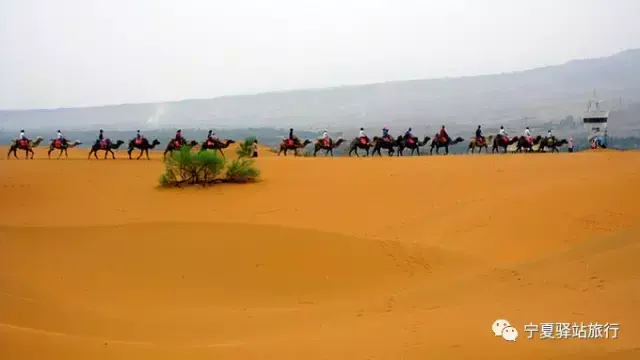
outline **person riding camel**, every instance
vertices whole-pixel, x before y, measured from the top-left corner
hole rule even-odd
[[[58,141],[61,146],[64,146],[66,143],[67,142],[65,137],[64,136],[61,132],[60,130],[57,130],[56,140]]]
[[[185,143],[185,141],[182,135],[181,130],[182,129],[178,129],[176,133],[175,138],[173,139],[176,143],[177,141],[179,145],[181,145]]]
[[[369,140],[367,136],[364,131],[364,128],[361,127],[359,133],[359,139],[361,143],[369,143]]]
[[[20,132],[19,136],[17,140],[18,143],[20,143],[24,141],[26,146],[26,143],[28,143],[29,139],[26,137],[25,132],[24,130],[20,130]]]
[[[449,137],[447,132],[446,131],[445,126],[443,125],[440,131],[439,136],[439,141],[445,143],[449,141]]]
[[[294,129],[290,127],[289,134],[287,141],[288,139],[289,144],[296,144],[298,143],[298,139],[297,138],[294,134]]]
[[[526,127],[525,131],[524,129],[524,136],[527,141],[529,144],[530,146],[532,143],[532,138],[531,136],[529,127]]]
[[[330,140],[329,135],[327,130],[325,129],[322,136],[321,140],[322,140],[324,146],[329,146],[330,144]]]
[[[485,139],[482,133],[481,125],[478,125],[478,127],[476,130],[475,136],[476,140],[477,143],[482,144],[485,142]]]
[[[506,132],[503,126],[501,126],[499,131],[499,135],[503,137],[506,140],[504,141],[508,141],[508,137]]]
[[[96,146],[101,147],[103,140],[104,140],[103,129],[100,129],[99,132],[99,134],[96,140],[95,145]]]
[[[412,129],[410,126],[407,131],[405,133],[405,140],[412,142],[415,142],[416,140],[415,136],[412,133]]]
[[[140,144],[142,141],[142,136],[139,129],[138,131],[137,129],[136,134],[136,135],[134,139],[136,144]]]
[[[389,130],[387,126],[385,125],[382,130],[382,139],[385,141],[389,142],[392,140],[390,135],[389,134]]]
[[[215,143],[217,141],[217,137],[216,137],[214,132],[211,130],[209,130],[208,133],[207,138],[207,142]]]
[[[547,139],[548,141],[555,140],[555,138],[552,133],[552,130],[550,129],[547,134]]]

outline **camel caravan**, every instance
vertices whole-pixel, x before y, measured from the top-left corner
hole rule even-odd
[[[449,148],[465,141],[462,137],[451,138],[444,127],[432,137],[426,135],[421,139],[413,135],[411,127],[402,135],[395,137],[391,136],[385,125],[381,136],[368,137],[361,127],[359,136],[348,142],[340,136],[334,141],[325,130],[322,136],[314,141],[308,139],[302,140],[295,135],[291,128],[288,136],[280,142],[277,154],[286,156],[291,151],[295,157],[308,145],[313,144],[313,151],[307,154],[314,156],[321,152],[325,156],[334,156],[334,151],[344,143],[348,143],[348,156],[360,157],[359,150],[364,152],[366,156],[382,156],[382,150],[386,150],[388,156],[421,155],[421,150],[426,154],[425,148],[429,148],[429,154],[441,154],[441,149],[445,154],[449,154]],[[533,137],[525,129],[525,136],[508,137],[502,126],[498,134],[484,137],[479,126],[476,134],[468,143],[467,153],[483,152],[488,153],[490,146],[492,153],[546,152],[547,148],[550,152],[558,152],[561,146],[569,142],[565,139],[557,139],[549,133],[546,137],[539,136]],[[201,142],[185,139],[182,135],[182,131],[178,130],[174,138],[170,139],[166,145],[163,155],[164,160],[169,153],[184,147],[194,148],[199,147],[199,152],[210,150],[216,152],[225,157],[224,150],[236,141],[229,139],[220,139],[210,130],[205,140]],[[122,140],[113,141],[105,136],[102,128],[95,142],[91,145],[88,156],[99,160],[98,153],[103,151],[105,160],[110,154],[112,159],[116,159],[114,151],[126,143]],[[138,149],[137,161],[144,156],[149,160],[149,151],[162,144],[158,139],[150,140],[140,134],[139,129],[135,137],[127,142],[127,152],[129,159],[133,159],[132,153]],[[34,159],[34,149],[44,140],[40,135],[33,140],[27,138],[22,130],[19,138],[12,141],[7,154],[8,159],[12,153],[16,160],[18,150],[25,151],[26,159]],[[57,137],[50,140],[47,156],[51,160],[51,153],[58,150],[58,160],[64,154],[67,159],[67,149],[76,147],[83,142],[77,141],[69,142],[59,130]]]

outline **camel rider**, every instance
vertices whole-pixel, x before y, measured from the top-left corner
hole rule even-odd
[[[325,129],[323,133],[322,138],[323,144],[328,145],[330,144],[330,141],[328,131]]]
[[[212,130],[209,130],[208,132],[207,141],[211,142],[215,142],[216,141],[215,132],[214,134]]]
[[[503,137],[507,138],[507,134],[503,126],[501,126],[499,131],[499,135],[501,135]]]
[[[552,134],[552,130],[548,130],[547,137],[549,139],[554,139],[553,135]]]
[[[28,139],[25,134],[25,130],[20,130],[20,133],[18,139],[19,141],[22,140],[28,141]]]
[[[449,139],[448,133],[447,133],[444,125],[443,125],[440,131],[439,136],[439,140],[444,140],[444,142],[447,142]]]
[[[141,130],[137,130],[135,139],[138,141],[140,141],[142,138],[140,131]]]
[[[389,134],[389,130],[387,126],[385,125],[382,130],[382,136],[383,140],[387,141],[391,141],[390,135]]]
[[[530,145],[532,142],[532,138],[531,136],[529,127],[526,127],[525,131],[524,132],[524,136]]]
[[[61,143],[59,144],[64,145],[66,144],[66,140],[64,136],[63,135],[60,130],[57,130],[57,134],[56,139]]]
[[[99,134],[96,140],[95,145],[99,146],[104,139],[103,130],[104,129],[100,129],[99,132]]]
[[[364,139],[366,143],[367,142],[368,144],[368,138],[365,133],[363,128],[361,126],[359,133],[359,138],[360,140]]]
[[[405,139],[410,140],[408,139],[415,140],[415,138],[412,133],[412,129],[410,126],[407,131],[405,133]]]
[[[292,143],[297,143],[297,140],[295,135],[294,134],[294,129],[292,128],[291,127],[289,131],[288,140]]]
[[[478,125],[478,127],[475,134],[476,140],[477,142],[481,142],[484,143],[485,139],[482,133],[481,125]]]
[[[184,142],[184,138],[182,136],[181,129],[178,129],[175,136],[174,141],[177,141],[179,144],[183,144]]]

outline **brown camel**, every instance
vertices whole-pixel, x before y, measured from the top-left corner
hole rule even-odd
[[[206,150],[210,150],[219,151],[223,157],[225,157],[223,151],[221,150],[226,148],[231,144],[235,143],[235,141],[230,139],[220,140],[211,140],[207,139],[201,144],[200,151],[201,152]]]
[[[179,149],[183,146],[187,146],[191,148],[192,148],[198,145],[198,142],[194,140],[188,141],[183,139],[182,141],[176,141],[175,139],[171,139],[167,145],[167,146],[163,154],[163,159],[166,159],[167,154]]]
[[[55,149],[61,150],[57,158],[58,160],[64,152],[66,158],[68,158],[67,148],[73,148],[83,143],[77,140],[70,144],[66,139],[51,139],[49,146],[48,154],[48,158],[50,159],[50,155]]]
[[[340,146],[344,140],[342,137],[339,137],[337,141],[334,143],[331,139],[327,140],[321,139],[317,140],[314,146],[314,151],[313,156],[315,157],[317,153],[321,150],[325,150],[325,155],[326,157],[329,153],[333,158],[333,149],[334,149]]]
[[[25,150],[26,155],[26,159],[33,159],[34,155],[33,148],[38,146],[43,140],[42,136],[38,136],[35,140],[13,140],[9,148],[7,155],[7,159],[9,159],[12,152],[14,157],[18,160],[17,154],[17,150]],[[31,154],[31,157],[28,155]]]
[[[369,156],[369,150],[373,145],[369,140],[369,138],[362,138],[358,137],[354,139],[353,139],[350,144],[349,157],[352,153],[356,153],[354,154],[359,157],[359,155],[357,151],[357,149],[364,149],[366,152],[366,156]]]
[[[447,137],[447,139],[443,139],[439,137],[437,137],[432,140],[431,145],[430,154],[433,154],[434,147],[436,151],[436,154],[439,154],[439,148],[444,146],[445,150],[445,155],[449,154],[449,146],[452,146],[464,141],[463,137],[458,137],[454,140],[452,141],[450,137]]]
[[[484,147],[486,154],[488,151],[488,144],[493,142],[493,135],[488,135],[490,136],[486,137],[484,141],[480,140],[478,141],[474,136],[471,140],[468,147],[468,153],[470,150],[473,155],[475,148],[478,148],[480,154],[482,150]]]
[[[278,152],[278,156],[283,152],[284,152],[284,156],[286,156],[288,150],[293,150],[294,152],[294,156],[298,156],[297,150],[303,148],[307,145],[311,143],[311,141],[307,139],[303,141],[305,142],[300,143],[298,138],[297,137],[293,140],[287,139],[282,140],[280,144],[280,148]]]
[[[411,150],[410,154],[412,157],[415,151],[419,157],[420,153],[419,148],[425,146],[429,142],[430,138],[429,136],[425,136],[422,142],[419,141],[417,137],[412,137],[411,139],[407,139],[405,134],[405,136],[399,136],[397,139],[398,147],[397,156],[403,156],[403,152],[405,148]]]
[[[141,154],[135,159],[139,160],[145,153],[148,160],[150,159],[149,154],[149,150],[154,148],[161,143],[155,138],[151,144],[146,137],[142,137],[139,139],[133,139],[129,141],[127,154],[128,152],[129,159],[132,159],[131,154],[134,149],[139,149]]]
[[[515,138],[509,139],[507,136],[506,139],[503,135],[499,134],[498,133],[493,140],[492,153],[497,152],[499,153],[499,148],[503,148],[505,154],[507,151],[507,147],[512,144],[516,143],[519,139],[518,136],[513,137]]]
[[[523,148],[525,152],[532,152],[533,150],[533,146],[538,145],[542,139],[543,138],[539,135],[534,138],[533,138],[531,144],[525,136],[519,137],[519,138],[517,142],[517,147],[515,151],[513,152],[517,153],[522,152]]]
[[[373,146],[372,156],[377,153],[381,157],[381,149],[385,149],[388,150],[388,156],[392,156],[395,151],[394,147],[398,146],[398,139],[386,140],[381,137],[375,136],[374,137],[372,142]]]
[[[101,150],[105,151],[105,155],[104,159],[107,159],[108,154],[111,153],[113,159],[115,159],[115,155],[112,149],[118,149],[125,142],[121,140],[117,140],[116,143],[112,143],[110,139],[107,138],[102,141],[95,143],[92,147],[88,156],[89,160],[92,153],[96,159],[98,159],[97,155],[97,151]]]
[[[539,152],[544,152],[544,147],[550,148],[552,153],[556,152],[560,152],[559,151],[558,147],[568,143],[567,139],[563,139],[559,140],[554,137],[550,138],[545,137],[540,141]]]

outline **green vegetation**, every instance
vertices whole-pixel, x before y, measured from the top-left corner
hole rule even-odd
[[[226,160],[218,155],[216,152],[207,151],[197,152],[192,152],[190,147],[184,146],[180,150],[174,151],[167,157],[164,163],[165,169],[159,180],[161,186],[166,187],[179,187],[183,185],[198,185],[205,186],[223,182],[235,182],[242,183],[251,182],[257,180],[260,174],[259,170],[255,168],[252,160],[242,157],[232,161],[225,171]]]
[[[240,142],[238,143],[238,147],[236,150],[236,154],[237,154],[239,158],[249,158],[252,156],[253,150],[253,144],[257,139],[255,136],[251,136],[246,138],[244,142]]]
[[[231,182],[235,182],[242,183],[254,181],[259,177],[260,173],[258,169],[254,167],[254,163],[253,160],[245,158],[240,158],[232,161],[232,162],[227,168],[226,175],[226,179]]]

